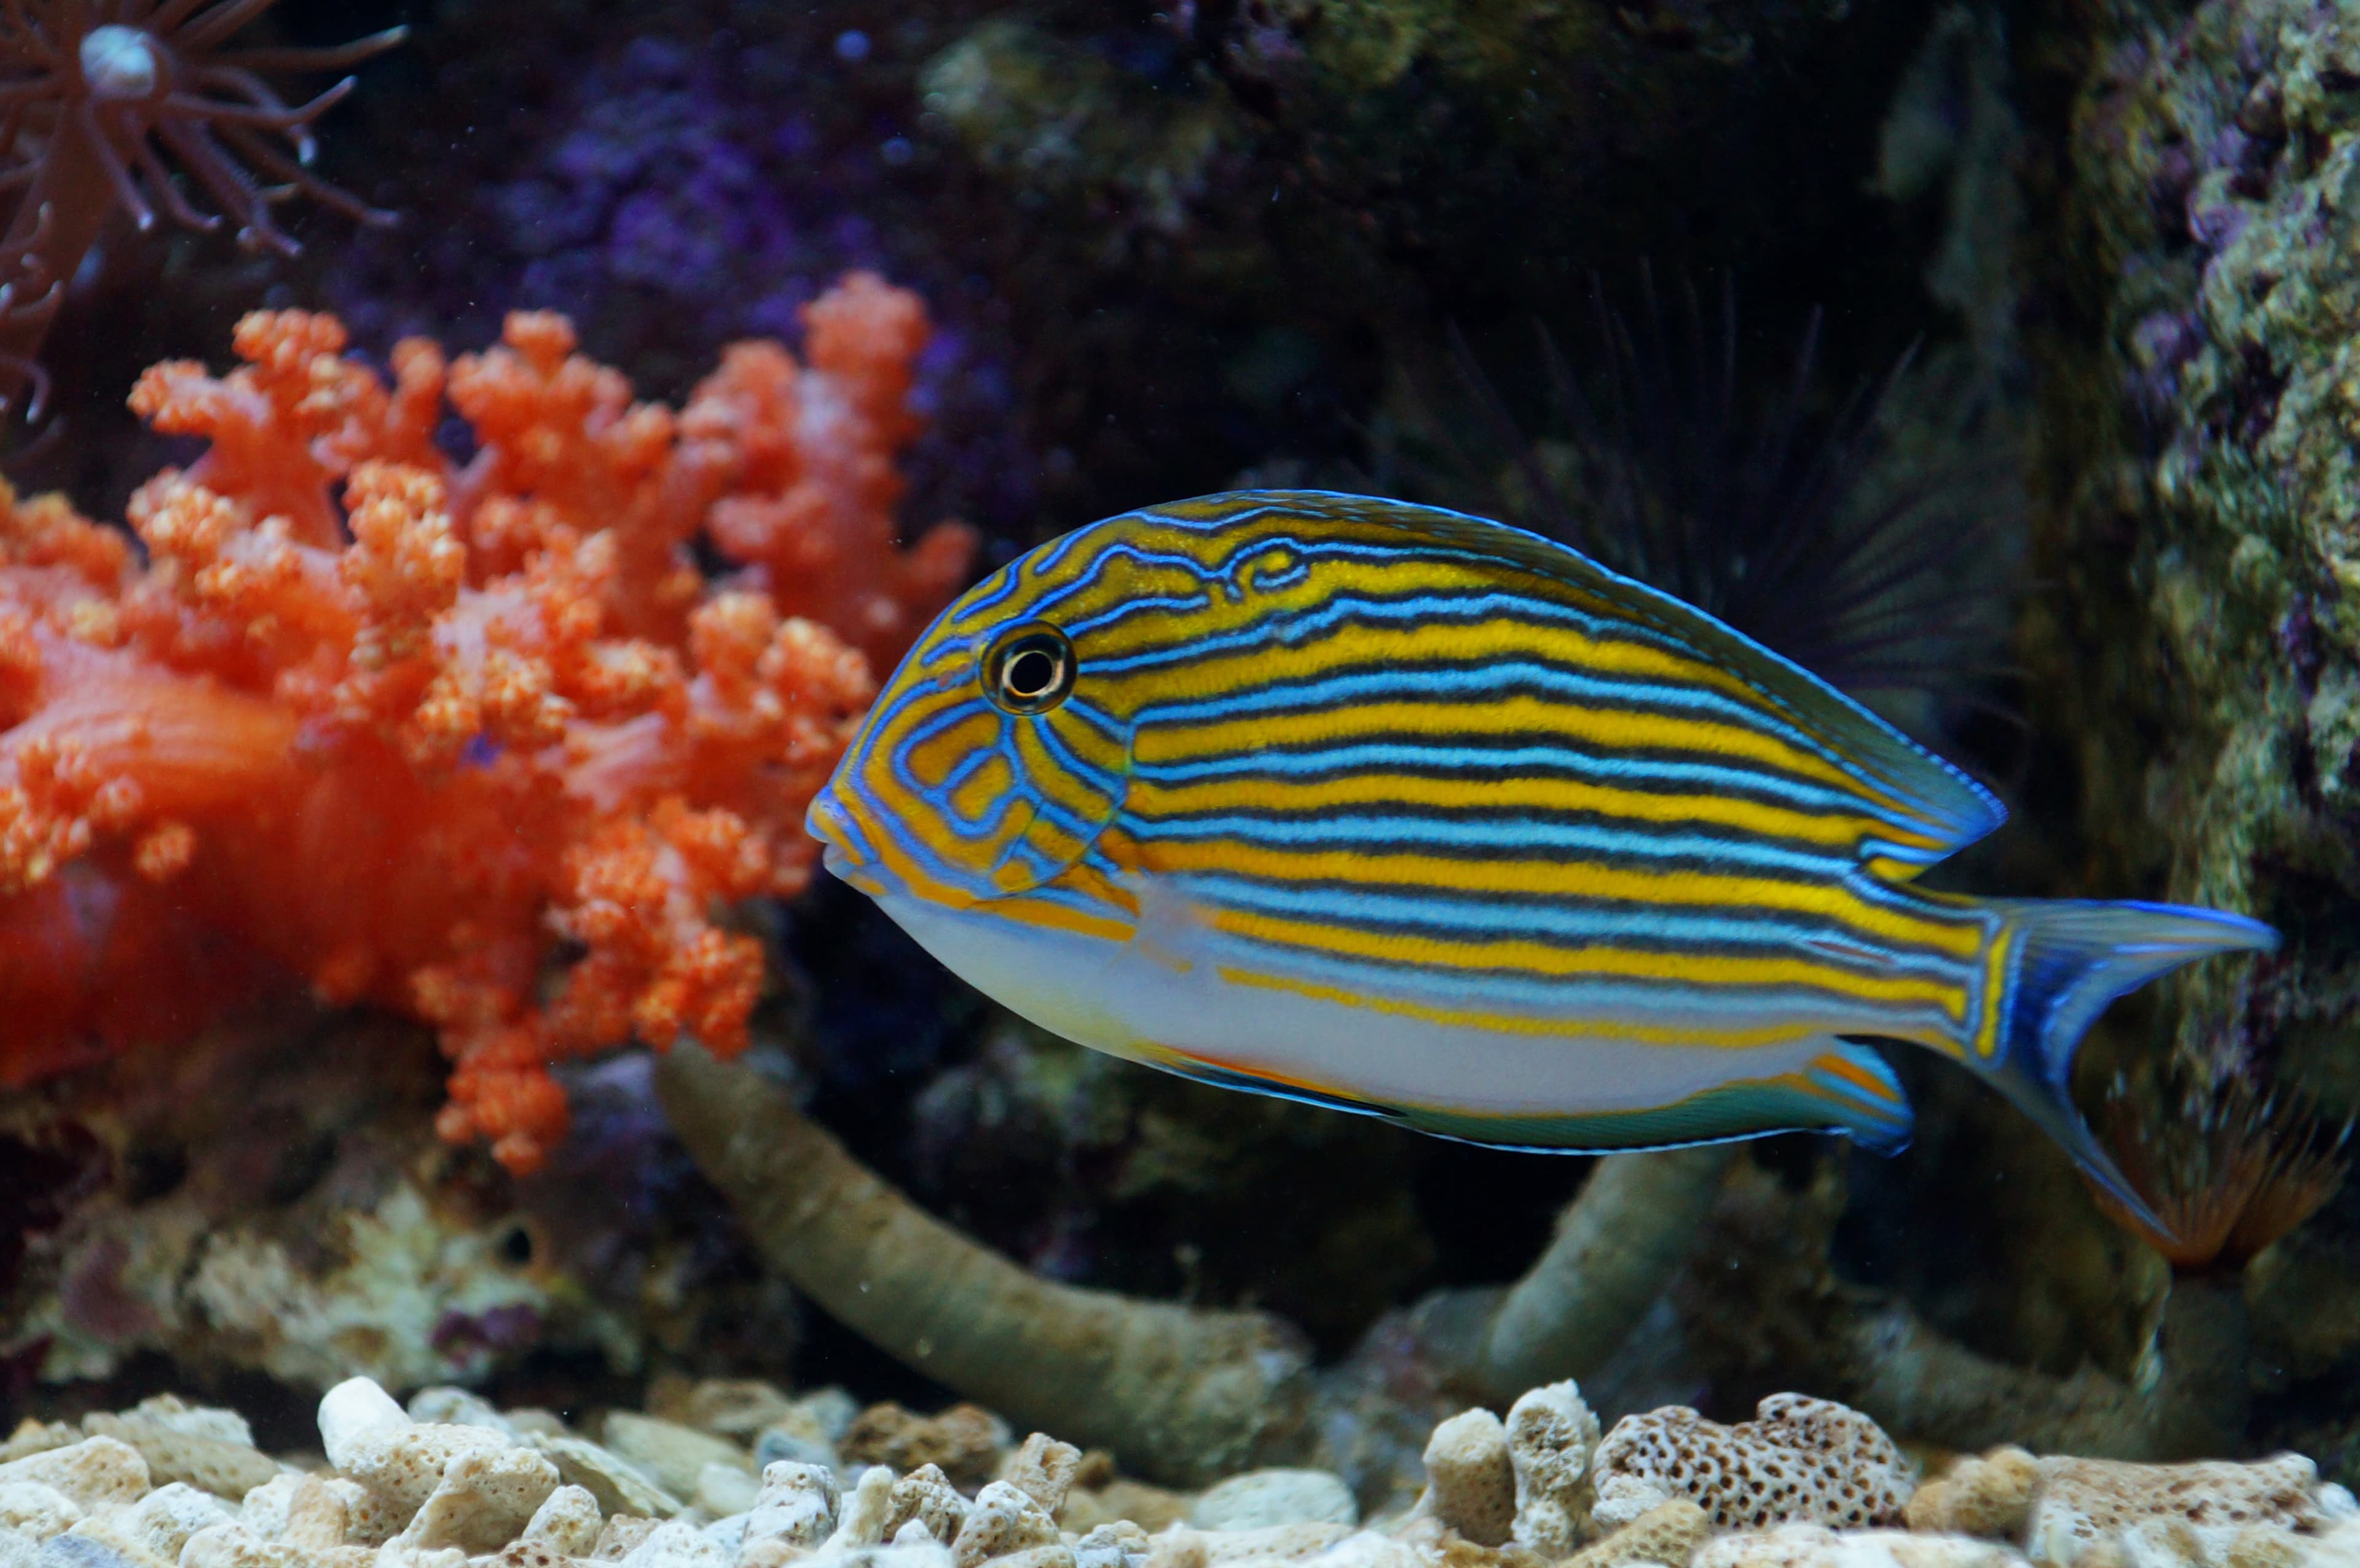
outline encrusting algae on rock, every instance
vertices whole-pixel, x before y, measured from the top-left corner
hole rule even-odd
[[[1564,1435],[1598,1428],[1571,1383],[1528,1391],[1516,1406],[1547,1413],[1540,1422],[1470,1410],[1435,1429],[1429,1491],[1415,1508],[1364,1525],[1327,1498],[1342,1482],[1320,1471],[1261,1470],[1236,1475],[1192,1500],[1121,1481],[1107,1460],[1041,1433],[994,1448],[990,1471],[960,1486],[931,1462],[905,1471],[837,1458],[760,1460],[771,1433],[793,1431],[833,1394],[793,1400],[766,1385],[705,1383],[673,1392],[665,1407],[687,1421],[611,1411],[596,1443],[543,1410],[501,1410],[460,1389],[425,1389],[405,1410],[371,1381],[355,1377],[321,1399],[319,1454],[287,1462],[262,1454],[235,1413],[158,1399],[123,1415],[23,1426],[0,1448],[0,1568],[564,1568],[589,1562],[663,1568],[2342,1568],[2360,1557],[2360,1508],[2294,1454],[2250,1465],[2127,1465],[1998,1451],[1915,1489],[1915,1477],[1874,1423],[1843,1407],[1778,1395],[1751,1428],[1720,1428],[1677,1408],[1629,1418],[1596,1455],[1604,1496],[1644,1446],[1658,1475],[1684,1491],[1612,1527],[1589,1517],[1576,1534],[1560,1530],[1574,1492],[1590,1488],[1591,1454]],[[735,1414],[774,1422],[758,1436]]]

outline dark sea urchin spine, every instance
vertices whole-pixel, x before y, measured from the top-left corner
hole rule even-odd
[[[1636,310],[1618,310],[1600,283],[1592,290],[1593,353],[1578,368],[1545,330],[1537,350],[1547,409],[1536,433],[1528,433],[1465,338],[1450,334],[1450,391],[1431,428],[1438,451],[1415,477],[1460,495],[1465,505],[1577,546],[1613,569],[1677,595],[1915,728],[1930,730],[1964,709],[1991,705],[2016,586],[2019,481],[2001,452],[1901,451],[1896,430],[1922,400],[1914,347],[1885,373],[1832,399],[1820,385],[1822,311],[1813,310],[1776,390],[1749,404],[1733,286],[1724,279],[1711,314],[1688,285],[1668,310],[1651,276],[1643,273]]]

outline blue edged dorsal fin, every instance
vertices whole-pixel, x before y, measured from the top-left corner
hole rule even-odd
[[[1485,554],[1542,580],[1563,584],[1674,640],[1739,677],[1762,704],[1851,764],[1860,776],[1908,816],[1929,845],[1863,845],[1863,855],[1889,875],[1909,875],[1989,834],[2005,820],[2005,809],[1988,789],[1808,670],[1671,594],[1613,572],[1568,546],[1504,524],[1460,513],[1388,499],[1315,491],[1254,492],[1253,499],[1267,506],[1378,522],[1458,549]]]

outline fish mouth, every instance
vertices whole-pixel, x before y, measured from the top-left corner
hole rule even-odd
[[[822,845],[822,862],[831,875],[871,897],[881,897],[887,890],[858,845],[859,837],[832,789],[825,789],[814,799],[806,813],[805,827],[810,835]]]

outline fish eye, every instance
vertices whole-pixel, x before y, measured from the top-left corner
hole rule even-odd
[[[1061,704],[1073,691],[1077,663],[1073,645],[1063,631],[1046,623],[1030,622],[1011,628],[994,639],[986,651],[980,671],[983,692],[993,704],[1009,713],[1026,715],[1043,713]]]

